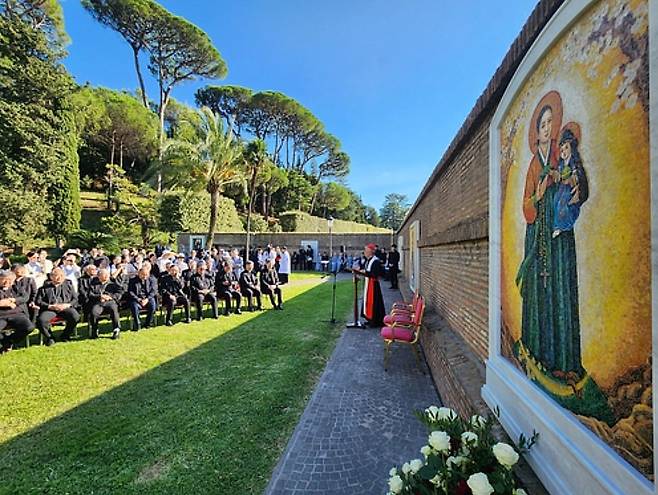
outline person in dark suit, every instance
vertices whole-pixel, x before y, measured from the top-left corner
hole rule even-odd
[[[223,264],[223,270],[217,272],[217,275],[215,281],[215,287],[218,297],[224,298],[225,304],[224,315],[227,316],[230,314],[232,300],[235,300],[235,308],[234,312],[237,314],[241,314],[241,296],[239,283],[232,266],[228,261]]]
[[[256,299],[257,306],[255,309],[260,311],[262,309],[261,296],[261,292],[259,286],[258,276],[253,272],[254,264],[252,261],[248,261],[245,265],[245,270],[241,273],[239,282],[241,294],[247,298],[248,302],[248,311],[254,311],[253,298]]]
[[[282,303],[282,292],[279,283],[278,275],[274,266],[274,259],[269,259],[266,263],[266,268],[261,274],[260,279],[261,293],[269,296],[271,303],[275,310],[283,310]],[[275,294],[277,299],[275,304]]]
[[[391,284],[390,289],[398,289],[398,276],[399,270],[400,254],[397,250],[396,244],[391,245],[391,250],[388,256],[388,260],[389,274]]]
[[[21,309],[22,298],[18,293],[15,283],[15,274],[8,270],[0,270],[0,354],[4,354],[12,349],[13,345],[25,338],[34,328],[34,326],[28,317]]]
[[[214,290],[214,281],[212,276],[207,273],[207,268],[204,262],[200,261],[197,265],[195,274],[191,277],[189,286],[191,296],[196,308],[196,314],[199,321],[203,319],[203,309],[202,311],[203,302],[209,302],[211,305],[213,318],[218,319],[217,300]]]
[[[83,269],[83,274],[78,281],[78,303],[83,315],[87,318],[89,317],[90,304],[89,299],[90,288],[92,283],[96,278],[98,271],[96,264],[88,264]]]
[[[80,320],[80,315],[76,309],[78,302],[77,293],[70,279],[65,278],[64,271],[60,268],[55,268],[51,273],[50,280],[46,282],[37,292],[36,303],[39,307],[39,314],[37,318],[37,326],[45,339],[48,346],[54,344],[54,339],[51,329],[51,320],[56,317],[63,319],[66,324],[60,339],[62,341],[67,341],[71,339],[71,336],[77,324]]]
[[[141,329],[141,324],[139,316],[142,310],[146,310],[147,312],[144,328],[152,327],[154,314],[157,307],[156,297],[157,295],[157,280],[151,275],[148,267],[143,267],[138,270],[137,275],[130,279],[128,287],[128,302],[133,319],[133,331],[137,331]]]
[[[27,268],[21,264],[16,264],[11,268],[15,275],[14,287],[19,297],[19,307],[31,321],[35,321],[37,306],[36,308],[35,302],[37,291],[36,281],[33,277],[27,276]]]
[[[123,293],[122,286],[111,279],[109,270],[105,268],[98,270],[97,277],[91,281],[87,298],[89,310],[88,315],[91,328],[91,338],[98,338],[98,319],[104,314],[109,314],[113,325],[112,339],[117,340],[120,335],[120,323],[119,306]]]
[[[172,316],[174,307],[179,306],[183,306],[185,313],[185,323],[191,323],[190,310],[190,301],[186,294],[186,283],[184,279],[180,274],[180,268],[176,265],[170,265],[168,273],[162,276],[159,284],[162,298],[162,303],[166,309],[166,326],[173,326]]]

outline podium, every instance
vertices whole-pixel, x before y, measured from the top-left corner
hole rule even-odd
[[[359,283],[359,277],[357,273],[353,271],[354,300],[353,303],[353,321],[346,325],[347,328],[359,328],[363,329],[366,328],[365,324],[360,321],[359,300],[359,293],[358,289]]]

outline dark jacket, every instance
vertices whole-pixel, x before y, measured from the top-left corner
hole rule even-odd
[[[0,318],[5,318],[22,314],[21,304],[22,298],[17,290],[15,284],[5,289],[0,287],[0,299],[13,298],[16,300],[16,308],[0,307]],[[24,277],[27,278],[32,278],[30,277]]]
[[[93,278],[89,288],[88,299],[89,305],[100,304],[102,295],[110,295],[115,302],[119,303],[123,295],[124,291],[121,285],[111,279],[104,283],[103,283],[97,278]]]
[[[241,273],[240,278],[240,284],[241,288],[245,289],[259,289],[259,283],[257,275],[254,271],[249,272],[245,270]]]
[[[96,277],[91,277],[85,274],[78,279],[78,298],[79,304],[83,307],[87,307],[89,303],[89,298],[90,288],[92,284]]]
[[[29,315],[29,304],[35,302],[37,291],[36,280],[32,277],[25,276],[20,279],[15,281],[14,286],[17,295],[16,300],[22,311],[27,315]]]
[[[206,273],[202,275],[196,273],[191,277],[189,286],[191,295],[196,296],[200,290],[208,290],[206,289],[214,290],[214,280],[211,274]]]
[[[143,280],[139,276],[135,276],[130,279],[128,286],[128,296],[130,300],[139,300],[149,298],[155,298],[158,290],[157,281],[152,275]]]
[[[398,251],[391,251],[389,254],[388,259],[388,263],[390,267],[395,269],[396,270],[400,269],[399,268],[400,254]]]
[[[217,273],[215,281],[215,287],[217,292],[221,293],[235,289],[235,285],[239,282],[237,278],[233,271],[227,272],[222,271]]]
[[[262,271],[260,279],[262,289],[268,289],[267,285],[268,286],[273,285],[279,285],[279,280],[278,275],[275,269],[270,270]]]
[[[49,305],[58,304],[69,304],[74,307],[78,305],[78,300],[77,293],[71,281],[66,278],[63,283],[57,286],[51,281],[46,281],[42,287],[38,290],[36,298],[36,304],[40,307],[41,311],[47,310]]]
[[[167,274],[162,276],[159,283],[160,293],[164,296],[186,297],[186,284],[185,280],[181,277],[174,278],[171,274]]]

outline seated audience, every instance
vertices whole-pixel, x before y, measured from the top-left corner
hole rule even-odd
[[[277,310],[283,310],[282,303],[282,292],[279,283],[278,275],[274,267],[274,259],[269,259],[266,263],[266,269],[262,272],[260,277],[261,293],[269,296],[272,306]],[[275,294],[277,299],[275,304]]]
[[[33,322],[36,315],[37,306],[35,304],[37,290],[35,279],[31,277],[27,276],[27,268],[23,265],[17,264],[12,268],[15,275],[14,287],[20,299],[19,307],[30,320]]]
[[[78,302],[79,306],[82,310],[82,314],[86,317],[88,316],[90,307],[89,302],[89,294],[92,281],[97,277],[98,268],[93,264],[88,264],[83,269],[83,274],[78,281]]]
[[[154,314],[157,307],[156,297],[157,293],[157,282],[155,278],[150,275],[150,268],[147,266],[142,266],[138,271],[136,276],[131,278],[128,285],[128,304],[130,308],[133,320],[133,331],[137,331],[141,330],[140,312],[144,310],[147,312],[144,328],[152,327]]]
[[[199,321],[203,319],[203,312],[202,307],[204,302],[209,302],[211,305],[213,318],[218,319],[217,299],[214,290],[214,281],[212,276],[207,271],[205,263],[201,261],[197,265],[195,274],[191,276],[189,285],[191,297],[195,305],[197,318]]]
[[[255,298],[257,305],[256,309],[260,311],[262,309],[261,298],[261,294],[259,286],[259,282],[255,272],[253,272],[254,265],[253,261],[247,261],[245,265],[245,270],[241,273],[239,281],[240,291],[243,296],[247,297],[248,303],[248,311],[254,311],[253,298]]]
[[[97,277],[93,278],[90,285],[87,297],[89,309],[88,312],[89,321],[91,328],[91,338],[98,338],[98,320],[104,314],[110,315],[113,329],[111,339],[118,339],[120,336],[120,321],[119,306],[123,293],[123,289],[119,284],[112,280],[108,269],[103,268],[98,271]]]
[[[19,342],[23,339],[33,330],[34,326],[25,313],[21,310],[20,305],[26,303],[18,293],[14,284],[15,278],[15,274],[8,270],[0,270],[0,354],[4,354],[12,349],[13,345]]]
[[[170,326],[173,325],[172,316],[174,307],[179,306],[183,306],[185,313],[185,323],[191,323],[190,310],[190,302],[186,294],[186,283],[180,272],[178,265],[170,265],[168,274],[162,276],[159,285],[162,297],[162,303],[166,309],[166,325]]]
[[[47,345],[49,346],[55,343],[53,335],[51,331],[51,321],[56,317],[63,319],[66,325],[60,339],[62,341],[66,341],[70,340],[72,334],[80,318],[79,312],[75,309],[78,303],[76,291],[71,280],[66,278],[64,272],[61,268],[54,268],[51,274],[50,280],[45,283],[37,292],[36,303],[39,307],[39,314],[37,318],[37,325],[45,340]]]
[[[223,271],[218,271],[216,276],[215,285],[217,296],[223,298],[225,303],[224,315],[229,316],[233,299],[235,302],[235,314],[241,314],[241,296],[239,283],[231,265],[230,262],[225,262],[223,266]]]

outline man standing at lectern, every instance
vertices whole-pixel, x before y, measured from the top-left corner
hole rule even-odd
[[[363,315],[368,321],[368,325],[372,327],[379,327],[383,326],[383,320],[385,313],[385,308],[379,280],[384,275],[384,270],[380,261],[375,255],[376,245],[371,243],[365,246],[364,254],[366,258],[365,269],[358,272],[364,276],[364,282]]]

